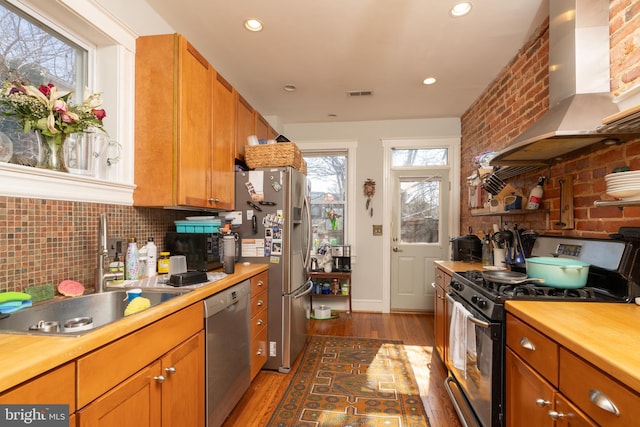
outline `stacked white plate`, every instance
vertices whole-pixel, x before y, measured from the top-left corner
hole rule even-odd
[[[629,171],[625,172],[612,173],[605,176],[605,179],[607,187],[606,193],[621,200],[630,201],[640,200],[640,171]]]

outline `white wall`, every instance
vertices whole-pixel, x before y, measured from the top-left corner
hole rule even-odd
[[[356,193],[353,200],[356,205],[356,247],[352,248],[354,255],[352,295],[354,310],[383,311],[382,266],[382,251],[383,239],[387,238],[388,224],[383,224],[383,158],[382,139],[424,139],[438,137],[461,137],[460,120],[456,118],[403,120],[360,122],[309,123],[305,124],[281,124],[279,117],[269,117],[269,122],[292,141],[358,141],[356,168]],[[175,31],[145,2],[140,0],[95,0],[120,19],[139,35],[170,33]],[[364,208],[365,199],[362,193],[362,185],[368,177],[376,181],[376,194],[373,201],[374,216],[370,218]],[[383,225],[383,236],[372,236],[372,227],[375,223]],[[251,93],[242,95],[251,98]]]
[[[386,121],[284,124],[282,134],[294,142],[315,141],[357,141],[356,178],[356,194],[352,195],[350,201],[356,204],[356,221],[349,221],[356,226],[356,241],[352,248],[353,259],[352,288],[353,309],[357,311],[385,311],[383,304],[383,255],[382,251],[383,240],[388,238],[389,224],[383,224],[383,192],[384,187],[383,154],[382,139],[426,139],[438,137],[459,138],[461,132],[459,118],[396,120]],[[365,210],[365,198],[362,191],[362,186],[367,177],[376,181],[376,193],[373,200],[373,218]],[[373,236],[371,227],[375,225],[383,225],[383,236]],[[341,309],[337,299],[333,299],[329,301],[332,308]]]

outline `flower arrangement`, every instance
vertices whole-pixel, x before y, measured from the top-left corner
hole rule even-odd
[[[33,129],[39,131],[45,136],[54,138],[56,143],[62,145],[67,135],[76,132],[82,132],[92,128],[104,131],[102,120],[107,116],[105,110],[97,108],[102,104],[101,94],[89,94],[81,105],[75,105],[70,102],[72,93],[68,91],[62,91],[51,83],[37,87],[16,81],[5,81],[0,92],[0,105],[5,107],[2,115],[16,118],[22,126],[25,133]]]

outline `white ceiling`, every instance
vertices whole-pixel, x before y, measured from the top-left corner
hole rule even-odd
[[[513,57],[548,14],[548,0],[474,0],[470,15],[455,19],[447,14],[455,0],[145,0],[177,32],[182,33],[253,106],[265,116],[276,116],[280,124],[317,122],[460,117]],[[260,19],[265,26],[262,32],[252,33],[244,29],[243,22],[248,18]],[[374,91],[371,97],[347,97],[347,91]],[[438,78],[436,85],[424,86],[421,80],[430,76]],[[292,93],[284,92],[283,85],[294,84],[298,90]]]

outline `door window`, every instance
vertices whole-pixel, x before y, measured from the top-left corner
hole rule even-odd
[[[419,179],[411,178],[401,178],[400,183],[400,231],[401,243],[437,243],[439,239],[440,197],[440,180],[438,176],[433,178]]]

